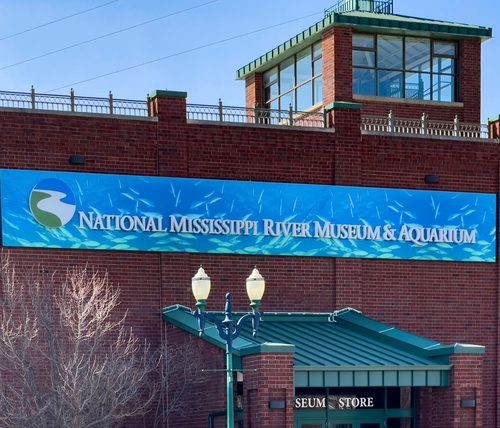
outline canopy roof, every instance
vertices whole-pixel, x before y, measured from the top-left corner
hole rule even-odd
[[[378,322],[367,317],[352,308],[348,308],[331,313],[265,313],[257,338],[252,337],[250,325],[246,326],[241,335],[233,344],[234,354],[239,357],[252,354],[270,352],[294,352],[295,387],[351,386],[447,386],[450,369],[449,356],[458,353],[484,353],[484,346],[458,344],[447,346]],[[189,308],[177,305],[163,309],[163,319],[192,334],[198,334],[198,321]],[[226,343],[219,337],[215,326],[207,322],[203,339],[223,349]]]

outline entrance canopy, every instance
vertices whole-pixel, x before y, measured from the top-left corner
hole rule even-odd
[[[360,312],[350,307],[333,313],[265,313],[257,338],[253,338],[250,326],[246,326],[241,336],[233,342],[234,354],[238,357],[259,353],[274,352],[294,352],[294,387],[332,387],[429,386],[448,386],[451,366],[448,358],[454,354],[482,354],[485,350],[484,346],[458,344],[447,346],[380,323],[365,316]],[[198,334],[198,323],[190,309],[179,305],[164,308],[163,319],[192,334]],[[203,339],[221,348],[225,349],[225,342],[219,337],[215,326],[207,322]]]

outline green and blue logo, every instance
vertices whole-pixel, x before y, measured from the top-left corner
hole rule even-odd
[[[30,207],[33,217],[42,225],[48,228],[58,228],[63,226],[69,222],[75,213],[76,207],[75,197],[73,193],[66,183],[58,179],[51,178],[40,181],[32,190],[30,196]]]

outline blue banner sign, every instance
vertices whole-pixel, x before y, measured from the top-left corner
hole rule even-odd
[[[1,198],[3,246],[111,250],[332,257],[494,262],[496,257],[496,195],[449,192],[235,181],[14,170],[1,170]]]

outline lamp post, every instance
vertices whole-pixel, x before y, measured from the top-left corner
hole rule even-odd
[[[200,265],[199,270],[192,279],[192,292],[197,302],[196,304],[197,308],[192,314],[198,318],[199,331],[199,335],[202,336],[204,332],[206,319],[211,322],[216,326],[219,336],[226,342],[227,396],[227,428],[234,428],[233,378],[232,342],[241,334],[243,325],[246,320],[251,320],[254,338],[257,334],[261,317],[261,313],[259,312],[260,302],[265,290],[265,281],[256,268],[254,268],[251,274],[246,280],[246,289],[250,302],[251,312],[244,315],[237,321],[233,319],[232,304],[231,294],[227,292],[224,314],[224,318],[222,321],[213,313],[205,311],[206,303],[211,287],[211,280]]]

